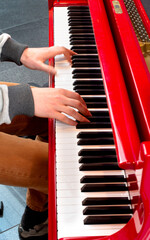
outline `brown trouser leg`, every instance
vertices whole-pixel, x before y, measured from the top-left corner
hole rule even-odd
[[[48,143],[19,137],[17,136],[39,135],[43,137],[47,135],[48,129],[48,123],[47,119],[38,118],[36,117],[30,118],[26,116],[20,115],[22,116],[17,116],[13,119],[12,123],[8,125],[4,124],[0,125],[0,183],[6,185],[26,187],[28,188],[27,193],[27,205],[32,209],[38,211],[42,211],[47,208],[48,196]]]

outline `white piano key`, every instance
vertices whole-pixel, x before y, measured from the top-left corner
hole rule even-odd
[[[58,182],[57,185],[57,189],[58,191],[61,190],[59,191],[64,190],[72,190],[70,191],[74,190],[78,190],[79,188],[79,191],[81,187],[82,188],[85,184],[82,183],[81,185],[80,181],[74,182],[69,181],[71,182],[67,183],[62,183]],[[119,184],[126,184],[124,182],[120,182]],[[110,184],[106,182],[105,185]],[[94,183],[98,185],[100,183]],[[113,183],[114,185],[119,183]],[[103,184],[104,183],[100,184],[103,185]]]
[[[89,193],[85,192],[81,192],[80,189],[76,189],[72,191],[70,190],[65,190],[61,191],[61,190],[57,192],[57,197],[59,198],[78,197],[76,198],[81,197],[82,200],[88,197],[109,197],[107,196],[111,197],[113,196],[116,197],[128,197],[128,193],[127,191],[111,192],[87,192]]]
[[[72,168],[67,169],[67,171],[66,171],[63,169],[58,167],[57,170],[57,174],[60,176],[67,176],[71,178],[74,173],[77,177],[78,176],[79,179],[86,175],[93,176],[97,176],[101,175],[99,176],[113,175],[111,176],[116,175],[123,175],[123,170],[117,170],[119,171],[114,170],[108,171],[109,170],[105,171],[107,170],[103,171],[78,171],[77,169],[75,170]]]
[[[85,216],[81,215],[81,214],[78,210],[76,213],[64,214],[58,214],[58,227],[59,227],[64,230],[58,233],[58,236],[59,238],[63,236],[64,237],[75,236],[73,237],[82,236],[99,236],[103,235],[103,236],[108,234],[109,231],[110,235],[114,232],[118,230],[125,225],[123,224],[109,224],[91,225],[83,225],[83,223]],[[67,230],[68,228],[68,232]]]
[[[62,206],[58,205],[57,207],[57,211],[59,214],[63,214],[76,213],[78,211],[82,212],[83,211],[85,207],[80,205],[81,204],[77,204],[77,205],[72,206],[74,205],[69,205],[65,206],[67,205]]]

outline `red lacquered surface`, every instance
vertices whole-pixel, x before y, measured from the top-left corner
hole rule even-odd
[[[119,53],[121,57],[125,75],[125,79],[129,94],[131,100],[133,105],[133,109],[142,141],[146,140],[150,140],[150,109],[149,105],[150,99],[150,75],[139,45],[126,9],[123,0],[119,0],[123,13],[121,14],[117,14],[114,9],[113,4],[113,0],[107,0],[105,1],[107,8],[108,12],[116,40],[116,44],[119,50]]]
[[[141,145],[140,157],[143,158],[144,162],[143,175],[141,185],[141,196],[144,206],[145,211],[144,214],[144,223],[141,230],[136,239],[137,240],[150,240],[150,142],[143,142]]]
[[[48,239],[51,240],[56,240],[57,238],[57,221],[56,212],[57,214],[56,205],[56,181],[55,168],[56,170],[55,161],[55,122],[53,119],[49,119],[49,230]],[[51,8],[49,12],[49,46],[53,46],[54,44],[54,37],[53,32],[54,34],[53,23],[53,9]],[[50,84],[49,82],[50,87],[54,87],[54,77],[50,76]],[[54,66],[54,59],[50,59],[50,60],[49,64],[53,66]]]
[[[134,1],[139,13],[141,17],[146,30],[147,30],[147,32],[150,38],[150,21],[144,8],[141,2],[141,0],[132,0]]]
[[[101,64],[102,72],[104,80],[104,84],[107,97],[108,104],[114,135],[117,152],[118,160],[120,167],[125,168],[130,168],[134,167],[134,165],[138,158],[138,154],[140,143],[135,123],[127,93],[118,58],[111,33],[104,6],[103,1],[95,0],[96,1],[89,0],[89,4],[93,26],[96,42],[98,52]]]
[[[74,5],[87,5],[87,0],[49,0],[49,9],[54,6],[57,7],[62,7]]]

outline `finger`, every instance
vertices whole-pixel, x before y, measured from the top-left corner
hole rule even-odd
[[[62,104],[61,108],[61,112],[62,112],[70,116],[70,117],[74,117],[73,118],[80,122],[90,122],[87,118],[83,116],[78,112],[71,107],[67,106],[63,106]]]
[[[60,93],[61,94],[71,99],[75,99],[81,102],[82,102],[82,105],[83,103],[86,107],[86,104],[82,97],[77,93],[69,90],[63,89],[59,89]]]
[[[76,108],[79,112],[85,116],[91,116],[91,114],[87,108],[87,106],[86,106],[80,102],[76,100],[72,99],[74,100],[67,99],[67,105],[72,106],[70,107]]]
[[[77,109],[83,114],[86,116],[92,116],[90,112],[87,108],[87,106],[85,102],[81,96],[77,93],[66,90],[65,92],[65,96],[67,97],[64,97],[63,102],[66,105],[73,107]]]
[[[54,118],[62,122],[72,126],[76,126],[77,124],[77,122],[71,119],[62,113],[57,112],[56,111],[55,116]]]
[[[41,62],[39,65],[38,71],[39,70],[46,72],[46,73],[55,75],[57,72],[55,68],[46,64]]]
[[[70,53],[70,55],[76,55],[78,54],[70,49],[68,49]]]
[[[71,50],[67,49],[66,50],[64,53],[64,55],[68,61],[72,64],[72,57],[73,55],[77,55],[77,53]]]

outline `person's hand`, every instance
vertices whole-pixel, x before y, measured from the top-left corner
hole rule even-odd
[[[89,122],[89,120],[85,117],[83,116],[91,116],[91,113],[89,112],[85,103],[81,96],[77,93],[67,90],[63,89],[47,88],[31,88],[31,89],[33,96],[35,108],[35,116],[49,118],[53,118],[63,122],[70,125],[76,126],[77,124],[76,120],[82,122]],[[69,118],[68,116],[73,117],[75,120]]]
[[[26,48],[23,52],[20,60],[23,65],[30,69],[34,70],[38,70],[46,72],[49,74],[56,74],[56,72],[55,68],[46,64],[45,65],[45,61],[56,56],[57,55],[63,54],[70,63],[71,63],[71,59],[72,55],[75,55],[76,53],[64,47],[54,46],[52,47],[34,48]]]

